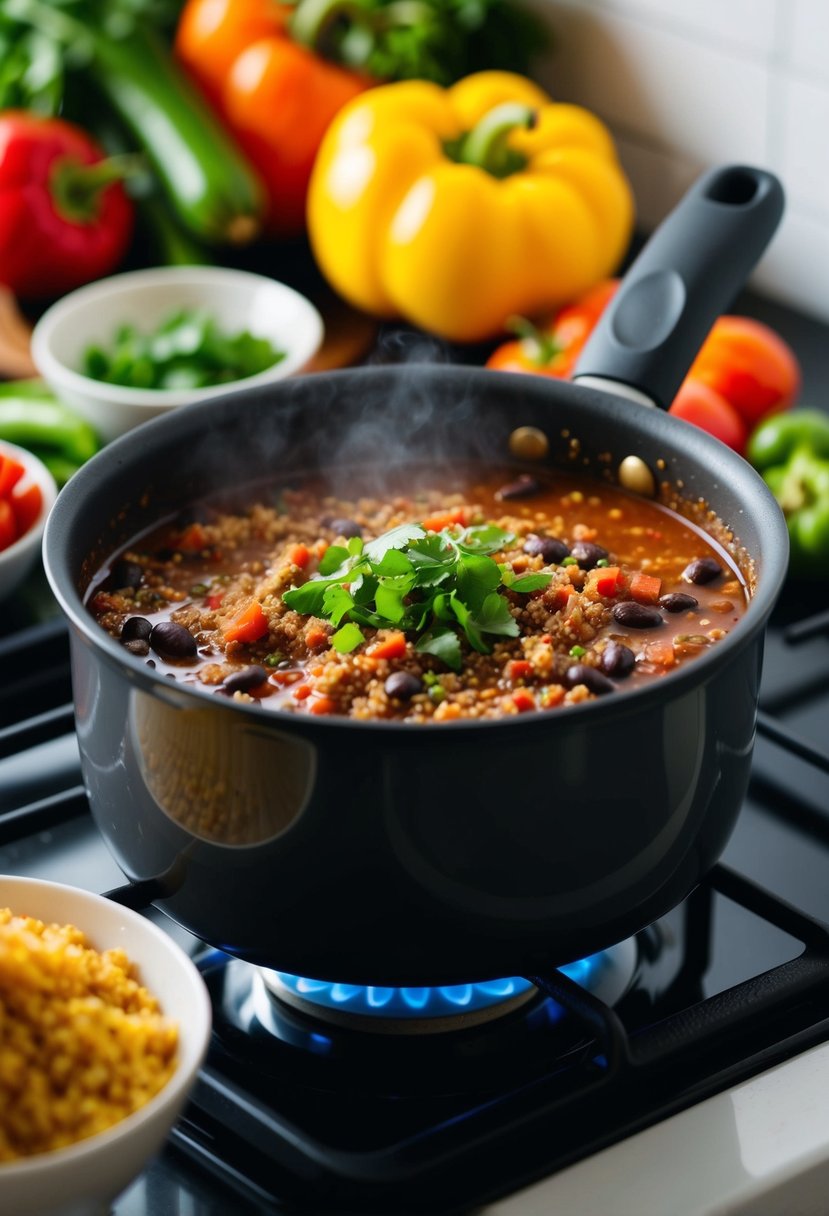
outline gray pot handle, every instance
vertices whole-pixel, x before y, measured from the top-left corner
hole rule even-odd
[[[741,165],[719,167],[701,176],[651,236],[631,266],[588,341],[576,365],[573,378],[619,394],[647,400],[667,410],[716,318],[729,307],[776,231],[784,209],[784,193],[780,181],[768,171]]]

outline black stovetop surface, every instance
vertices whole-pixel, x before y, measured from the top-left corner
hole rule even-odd
[[[721,864],[688,901],[637,939],[635,973],[615,1011],[589,999],[555,973],[544,980],[566,1009],[543,994],[491,1026],[411,1040],[326,1027],[258,996],[247,967],[198,943],[153,909],[147,910],[199,960],[214,999],[216,1035],[191,1102],[164,1151],[115,1204],[114,1216],[172,1216],[182,1214],[466,1212],[477,1208],[829,1037],[829,582],[787,585],[768,631],[757,742],[748,796]],[[103,892],[125,881],[91,819],[81,781],[72,717],[67,632],[37,576],[20,597],[0,610],[0,872],[46,877]],[[795,314],[755,300],[747,310],[768,320],[791,340],[805,367],[804,401],[817,404],[825,329]]]

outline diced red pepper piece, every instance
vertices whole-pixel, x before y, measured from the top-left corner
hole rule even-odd
[[[336,708],[336,703],[329,697],[325,696],[321,696],[310,703],[308,707],[310,713],[317,715],[324,715],[334,712]]]
[[[609,597],[614,595],[618,589],[621,579],[621,571],[619,567],[613,566],[607,566],[609,567],[597,569],[591,572],[591,576],[594,577],[594,581],[597,593],[603,597]]]
[[[312,686],[306,683],[298,685],[292,689],[291,695],[296,699],[300,701],[306,700],[312,693]]]
[[[17,538],[15,517],[11,505],[7,499],[0,499],[0,551],[9,547]]]
[[[368,652],[373,658],[379,659],[383,658],[387,659],[400,658],[404,657],[407,649],[405,635],[401,632],[394,632],[388,634],[374,645]]]
[[[532,664],[526,660],[512,660],[507,665],[507,674],[508,678],[511,682],[515,682],[532,674],[533,670]]]
[[[306,644],[309,649],[316,649],[328,644],[329,638],[328,632],[320,626],[313,625],[308,627],[305,634],[305,640]]]
[[[250,605],[224,626],[223,635],[226,642],[238,641],[248,643],[254,642],[266,635],[269,629],[269,621],[258,601],[253,601]]]
[[[287,552],[287,556],[290,563],[300,568],[304,568],[308,564],[311,554],[309,548],[304,544],[299,543],[290,546]]]
[[[32,484],[24,490],[13,493],[10,502],[16,523],[17,538],[22,537],[32,526],[40,515],[43,504],[43,497],[40,487],[36,484]]]
[[[224,597],[224,592],[218,593],[210,593],[206,598],[207,607],[214,611],[218,609],[223,601]]]
[[[513,702],[519,712],[525,712],[536,708],[536,704],[535,699],[532,693],[527,688],[518,688],[512,695]]]
[[[452,510],[435,514],[421,521],[422,527],[427,531],[439,532],[455,524],[465,525],[468,517],[467,507],[459,507]]]
[[[8,498],[13,488],[25,473],[25,466],[10,456],[0,453],[0,498]]]

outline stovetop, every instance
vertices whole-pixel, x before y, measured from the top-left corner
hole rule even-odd
[[[789,583],[769,626],[752,782],[723,861],[685,903],[633,940],[623,994],[613,1006],[579,985],[577,970],[535,977],[539,992],[498,1019],[432,1036],[380,1034],[315,1018],[273,996],[253,969],[203,945],[152,908],[143,910],[175,936],[201,966],[214,1002],[214,1039],[191,1101],[163,1151],[115,1204],[114,1216],[251,1216],[255,1213],[457,1213],[493,1211],[522,1188],[624,1145],[636,1136],[829,1041],[829,583]],[[36,578],[23,597],[0,611],[0,872],[44,877],[99,891],[116,891],[125,881],[93,822],[81,781],[71,702],[67,631]],[[798,325],[807,370],[823,368],[822,328]],[[788,315],[772,313],[771,320],[785,334]]]

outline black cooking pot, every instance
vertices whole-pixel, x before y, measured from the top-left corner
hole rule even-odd
[[[681,900],[715,862],[729,837],[746,789],[753,741],[764,629],[787,569],[787,533],[776,502],[750,466],[707,434],[664,413],[615,396],[618,390],[669,402],[703,336],[763,249],[782,212],[782,191],[773,176],[734,166],[703,177],[645,248],[582,360],[579,372],[626,382],[595,387],[459,367],[418,364],[311,375],[175,411],[112,443],[70,481],[53,509],[44,544],[46,573],[71,626],[77,728],[86,785],[96,822],[122,868],[174,919],[210,943],[256,963],[311,977],[389,985],[448,983],[540,972],[604,948],[642,928]],[[661,680],[565,709],[504,719],[418,725],[284,714],[230,701],[167,679],[103,632],[83,605],[94,569],[133,535],[217,488],[328,466],[353,494],[374,489],[354,470],[373,468],[393,487],[411,463],[505,462],[514,430],[535,426],[550,439],[549,465],[606,473],[636,454],[691,503],[705,502],[731,530],[755,589],[746,614],[729,637]]]

